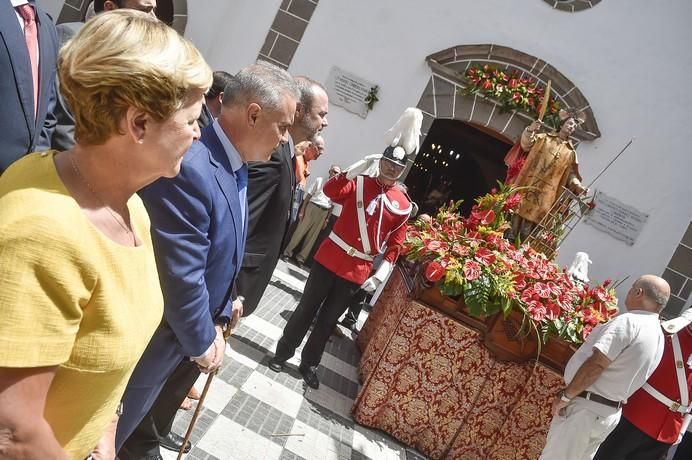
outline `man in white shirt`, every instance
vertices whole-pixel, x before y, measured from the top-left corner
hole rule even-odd
[[[660,327],[659,314],[666,304],[670,295],[670,287],[666,281],[654,275],[645,275],[637,280],[627,294],[625,302],[628,311],[595,328],[567,364],[564,376],[566,386],[553,400],[553,419],[540,460],[573,460],[592,459],[601,443],[616,426],[620,418],[621,406],[627,398],[643,385],[659,364],[663,352],[664,340]]]

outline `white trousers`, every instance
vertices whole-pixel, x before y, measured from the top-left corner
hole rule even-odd
[[[553,417],[547,437],[547,441],[539,460],[589,460],[594,457],[600,445],[617,425],[622,411],[608,406],[581,398],[575,398],[565,409],[565,415]]]

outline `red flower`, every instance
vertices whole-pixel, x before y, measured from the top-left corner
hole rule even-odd
[[[520,297],[523,302],[528,304],[529,303],[533,301],[537,301],[538,297],[535,293],[535,292],[531,287],[527,287],[527,288],[523,290]],[[535,295],[536,299],[533,299]]]
[[[432,261],[426,266],[424,274],[426,279],[432,282],[436,282],[440,280],[445,274],[445,270],[443,266],[439,263],[435,261]]]
[[[471,215],[472,219],[477,220],[480,224],[484,225],[488,225],[492,223],[495,218],[495,214],[492,209],[486,210],[479,210],[477,209],[472,211]]]
[[[431,240],[427,242],[426,241],[425,246],[428,251],[437,251],[442,247],[442,243],[440,241],[436,240]]]
[[[546,308],[538,302],[532,300],[527,306],[527,310],[532,319],[536,321],[541,321],[545,318],[546,314]]]
[[[514,285],[516,289],[520,291],[524,289],[526,287],[526,283],[525,278],[523,274],[518,273],[513,276]]]
[[[463,269],[464,275],[467,281],[472,281],[479,278],[481,273],[481,268],[479,264],[475,261],[471,260],[467,260],[464,265]]]
[[[546,284],[540,282],[536,282],[534,286],[534,289],[538,295],[542,298],[546,299],[550,297],[551,291],[550,287]]]
[[[455,242],[452,247],[452,251],[462,257],[468,256],[469,252],[469,247],[456,242]]]
[[[511,78],[508,83],[509,87],[513,89],[517,87],[519,83],[517,79],[515,78]]]
[[[490,250],[486,248],[481,247],[476,250],[475,254],[475,258],[481,262],[486,265],[492,265],[495,261],[496,257],[494,253]]]
[[[481,234],[476,231],[471,231],[466,233],[466,237],[470,239],[477,239],[481,238]]]
[[[557,319],[560,315],[561,310],[559,306],[552,302],[548,302],[546,306],[546,315],[548,319],[553,320]]]
[[[484,90],[488,90],[492,88],[493,87],[492,83],[488,80],[486,80],[483,82],[482,89]]]
[[[515,209],[520,205],[522,197],[519,193],[515,193],[508,196],[503,207],[503,210],[506,211]],[[525,160],[521,162],[522,167]]]

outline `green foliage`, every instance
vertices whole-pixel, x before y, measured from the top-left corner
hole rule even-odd
[[[492,283],[490,279],[487,275],[483,274],[476,281],[465,283],[463,292],[464,296],[464,301],[471,314],[478,317],[484,314],[491,314],[488,310],[491,306],[489,305],[492,292]]]

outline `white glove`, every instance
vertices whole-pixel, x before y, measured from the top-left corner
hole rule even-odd
[[[692,421],[692,414],[686,414],[683,419],[681,430],[677,439],[674,443],[674,445],[675,445],[679,444],[682,440],[683,437],[687,431],[691,421]]]
[[[378,163],[382,156],[381,154],[373,154],[365,157],[361,160],[355,163],[350,166],[345,170],[347,179],[351,180],[357,176],[364,173],[369,170],[377,167]]]
[[[374,293],[381,283],[381,281],[374,276],[373,276],[369,278],[361,285],[361,288],[365,291],[370,294]]]
[[[361,286],[362,289],[369,293],[373,293],[380,285],[380,284],[386,280],[393,266],[389,261],[383,260],[378,268],[373,275],[364,282]]]

